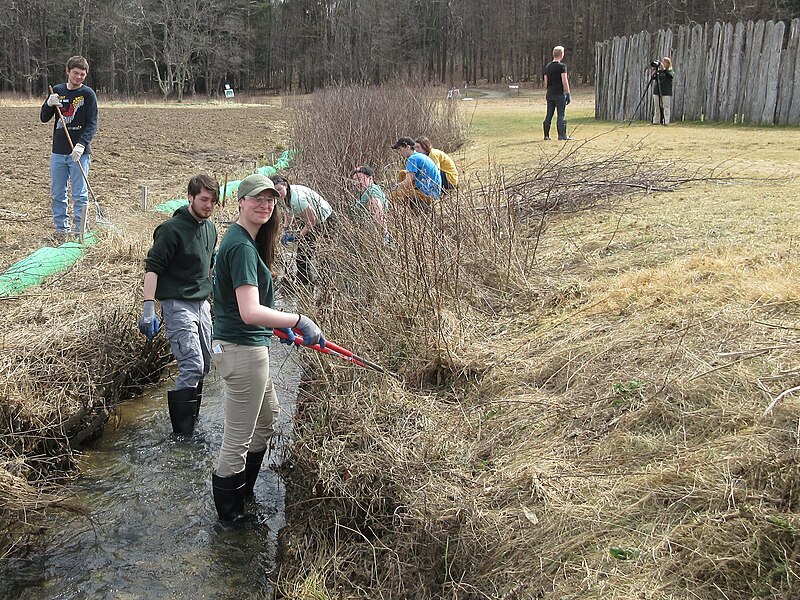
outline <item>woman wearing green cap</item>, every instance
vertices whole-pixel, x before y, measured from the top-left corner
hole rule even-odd
[[[270,439],[273,434],[278,405],[276,393],[269,372],[269,349],[273,336],[273,328],[278,328],[288,335],[290,344],[294,337],[293,328],[301,331],[304,344],[325,346],[325,340],[319,327],[308,316],[275,310],[273,283],[270,268],[274,262],[281,225],[279,211],[275,211],[278,194],[273,183],[268,177],[256,174],[243,179],[238,188],[239,217],[224,236],[217,253],[214,277],[214,314],[212,352],[214,363],[224,383],[225,416],[223,438],[216,469],[212,476],[214,501],[219,517],[224,520],[232,520],[242,515],[245,496],[252,493]]]

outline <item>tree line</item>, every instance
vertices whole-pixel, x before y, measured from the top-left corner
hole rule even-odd
[[[595,41],[686,24],[757,19],[785,19],[800,15],[800,0],[665,0],[658,2],[635,0],[568,0],[564,2],[533,0],[255,0],[77,0],[67,3],[50,0],[9,0],[0,27],[0,91],[42,96],[48,85],[62,81],[66,58],[79,53],[90,59],[90,85],[107,97],[131,98],[155,94],[179,100],[193,94],[219,95],[226,84],[244,92],[309,91],[330,83],[380,83],[404,78],[448,85],[512,82],[539,82],[554,45],[565,45],[572,82],[593,82]]]

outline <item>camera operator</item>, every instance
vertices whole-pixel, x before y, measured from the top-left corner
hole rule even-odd
[[[656,124],[670,125],[671,109],[672,88],[674,73],[670,57],[664,57],[659,61],[654,61],[650,64],[651,78],[653,82],[653,99],[654,111],[652,123]]]

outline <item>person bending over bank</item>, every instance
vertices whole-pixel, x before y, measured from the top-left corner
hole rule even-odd
[[[280,328],[293,340],[292,328],[300,329],[305,345],[326,344],[320,328],[308,316],[275,310],[273,282],[270,270],[274,262],[281,225],[274,209],[279,195],[271,179],[256,173],[245,178],[238,187],[239,217],[224,236],[217,254],[213,289],[215,305],[212,348],[213,361],[224,385],[224,419],[223,438],[215,471],[212,475],[213,498],[220,520],[234,520],[243,514],[245,496],[252,493],[270,440],[273,435],[278,408],[277,398],[269,368],[269,350],[273,337],[273,328]]]
[[[398,186],[391,194],[392,202],[399,204],[406,202],[411,209],[420,212],[427,212],[435,200],[440,198],[442,186],[441,173],[432,160],[426,155],[415,150],[415,141],[409,137],[401,137],[390,147],[405,159],[405,170],[400,173],[402,178]]]
[[[167,392],[169,413],[174,433],[189,434],[193,431],[202,396],[203,380],[210,367],[211,315],[208,299],[212,290],[211,275],[212,259],[218,236],[216,228],[210,219],[215,207],[219,202],[219,187],[216,181],[208,175],[200,174],[191,178],[187,189],[189,204],[176,210],[171,218],[158,226],[153,233],[154,243],[147,256],[145,264],[143,312],[139,320],[139,329],[150,340],[159,331],[159,320],[155,312],[155,299],[159,300],[168,340],[178,364],[178,376],[175,382],[175,389]]]
[[[432,147],[431,141],[426,137],[420,137],[415,140],[415,150],[424,154],[431,158],[434,163],[440,171],[442,189],[448,190],[454,189],[458,183],[458,172],[455,163],[451,157],[443,151]]]
[[[293,241],[298,241],[296,258],[297,278],[301,284],[313,283],[316,271],[314,262],[318,240],[334,227],[336,220],[336,215],[328,202],[317,192],[305,186],[297,184],[290,184],[286,178],[276,175],[271,178],[277,192],[284,201],[284,232],[280,240],[284,246]],[[301,220],[302,226],[298,232],[292,232],[291,228],[295,218]]]

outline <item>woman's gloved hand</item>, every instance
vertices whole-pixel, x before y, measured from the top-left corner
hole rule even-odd
[[[312,319],[307,316],[300,314],[297,323],[295,324],[294,329],[300,330],[303,338],[303,344],[307,346],[312,346],[318,343],[321,348],[325,348],[325,340],[321,330]]]

